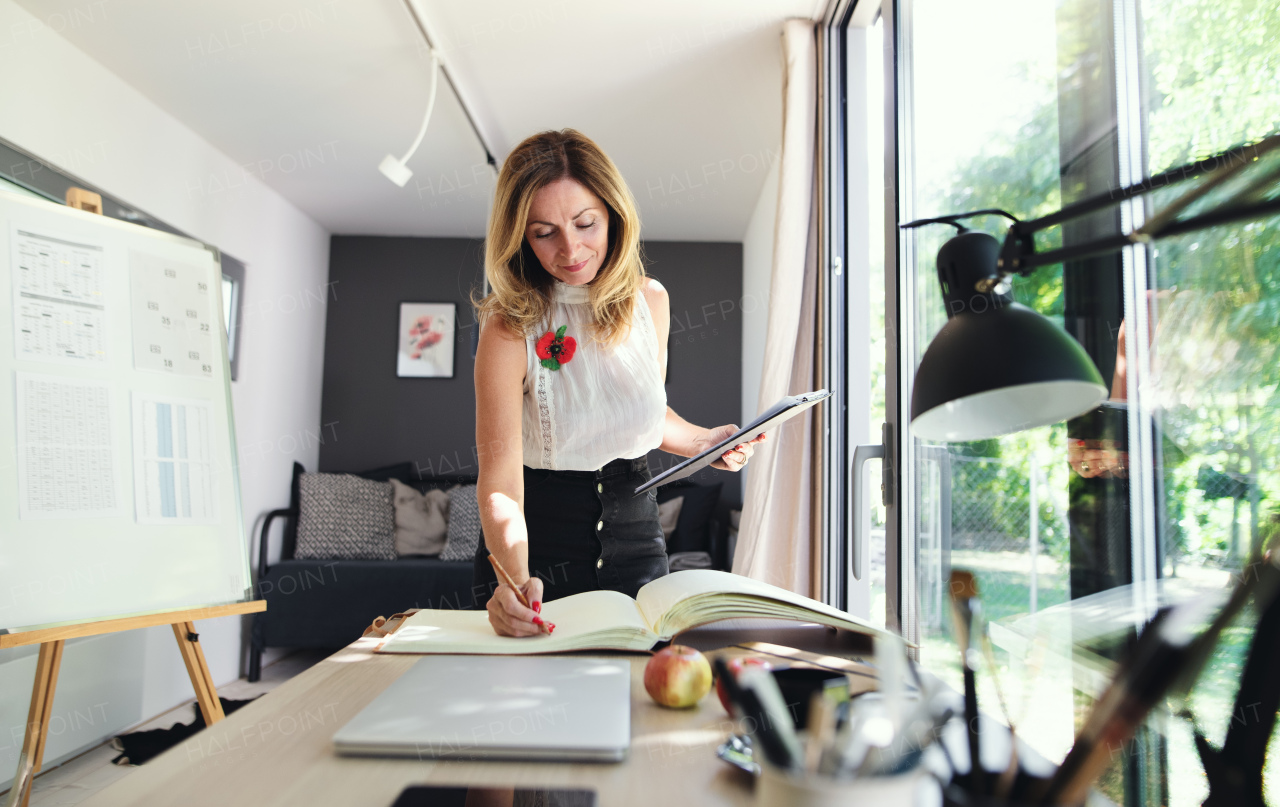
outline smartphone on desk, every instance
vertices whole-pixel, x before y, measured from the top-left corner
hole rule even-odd
[[[403,790],[391,807],[597,807],[596,794],[594,790],[517,788],[411,786]]]

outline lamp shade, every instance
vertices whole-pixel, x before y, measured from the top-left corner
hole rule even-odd
[[[1083,414],[1105,400],[1108,391],[1098,371],[1081,345],[1060,327],[1005,294],[974,292],[976,279],[996,276],[995,260],[999,244],[986,233],[965,232],[945,244],[938,256],[939,274],[950,317],[928,348],[916,373],[911,412],[913,434],[926,440],[953,441],[986,439],[1060,421]]]

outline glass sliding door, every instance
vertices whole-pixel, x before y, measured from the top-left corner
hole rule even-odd
[[[998,677],[1020,736],[1048,758],[1060,759],[1126,645],[1160,605],[1221,591],[1252,551],[1280,529],[1280,258],[1280,220],[1228,226],[1095,258],[1046,267],[1012,284],[1015,299],[1058,323],[1084,347],[1109,385],[1109,401],[1080,418],[991,440],[943,445],[914,439],[909,430],[911,383],[920,358],[946,319],[934,263],[939,247],[955,232],[945,225],[901,232],[898,223],[992,207],[1029,219],[1280,129],[1280,17],[1272,4],[1250,0],[900,0],[884,3],[880,26],[848,29],[849,119],[883,127],[883,141],[852,125],[847,132],[851,167],[860,148],[872,156],[865,175],[848,170],[849,294],[855,294],[854,266],[869,283],[884,283],[884,309],[851,298],[847,306],[871,326],[847,352],[867,351],[865,405],[855,414],[852,391],[848,433],[878,444],[880,423],[888,423],[889,510],[862,516],[868,536],[886,535],[883,556],[872,542],[872,582],[882,555],[883,583],[865,582],[874,615],[920,644],[921,661],[958,687],[959,661],[951,636],[947,579],[953,567],[975,572],[992,625],[998,667],[981,676],[980,701],[992,716],[1004,720],[992,682]],[[1231,701],[1250,636],[1247,619],[1235,628],[1189,702],[1158,709],[1098,784],[1107,797],[1124,804],[1200,804],[1208,792],[1184,710],[1219,744],[1231,721]],[[1041,251],[1134,230],[1178,194],[1175,187],[1039,235]],[[1007,221],[988,216],[967,223],[1002,239]],[[867,501],[878,502],[880,473],[870,468]],[[1280,782],[1280,755],[1272,750],[1268,781]]]
[[[904,521],[904,624],[914,629],[923,663],[959,686],[959,659],[952,639],[948,579],[952,567],[976,573],[990,618],[998,627],[1012,619],[1039,615],[1070,598],[1069,468],[1063,460],[1067,424],[1043,427],[994,440],[940,445],[915,439],[909,433],[909,386],[919,359],[947,318],[933,260],[954,229],[939,225],[898,234],[902,287],[899,368],[906,392],[901,403]],[[912,0],[898,6],[899,155],[898,221],[997,206],[1025,219],[1050,212],[1062,206],[1056,12],[1059,4],[1050,0]],[[1051,756],[1064,754],[1074,733],[1070,665],[1049,665],[1040,670],[1033,688],[1017,694],[1013,709],[1032,703],[1053,714],[1011,715],[1031,744]],[[1044,268],[1013,286],[1014,299],[1062,323],[1066,305],[1062,266]],[[1001,647],[1006,665],[1028,660],[1024,638],[1004,640],[1018,649]],[[968,225],[1001,237],[1007,222],[995,216],[971,220]],[[989,675],[983,677],[982,702],[994,708],[997,702]]]

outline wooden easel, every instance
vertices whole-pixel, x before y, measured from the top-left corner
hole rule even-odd
[[[6,803],[7,807],[27,807],[34,777],[40,770],[52,711],[57,679],[65,641],[72,638],[91,636],[162,625],[171,625],[195,692],[198,704],[206,725],[211,725],[225,717],[193,624],[196,620],[266,611],[264,599],[246,602],[196,609],[160,613],[0,635],[0,649],[35,644],[40,645],[28,719],[16,775]]]

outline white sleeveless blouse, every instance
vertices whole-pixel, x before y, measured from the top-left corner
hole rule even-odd
[[[665,422],[666,396],[659,364],[659,345],[651,314],[643,292],[638,292],[630,331],[623,341],[609,351],[591,338],[592,311],[589,288],[554,281],[548,322],[533,335],[526,338],[527,367],[523,390],[522,429],[523,464],[534,469],[593,471],[618,458],[636,458],[661,445]],[[553,371],[543,366],[535,353],[538,338],[567,324],[565,335],[576,339],[576,351],[571,360]]]

